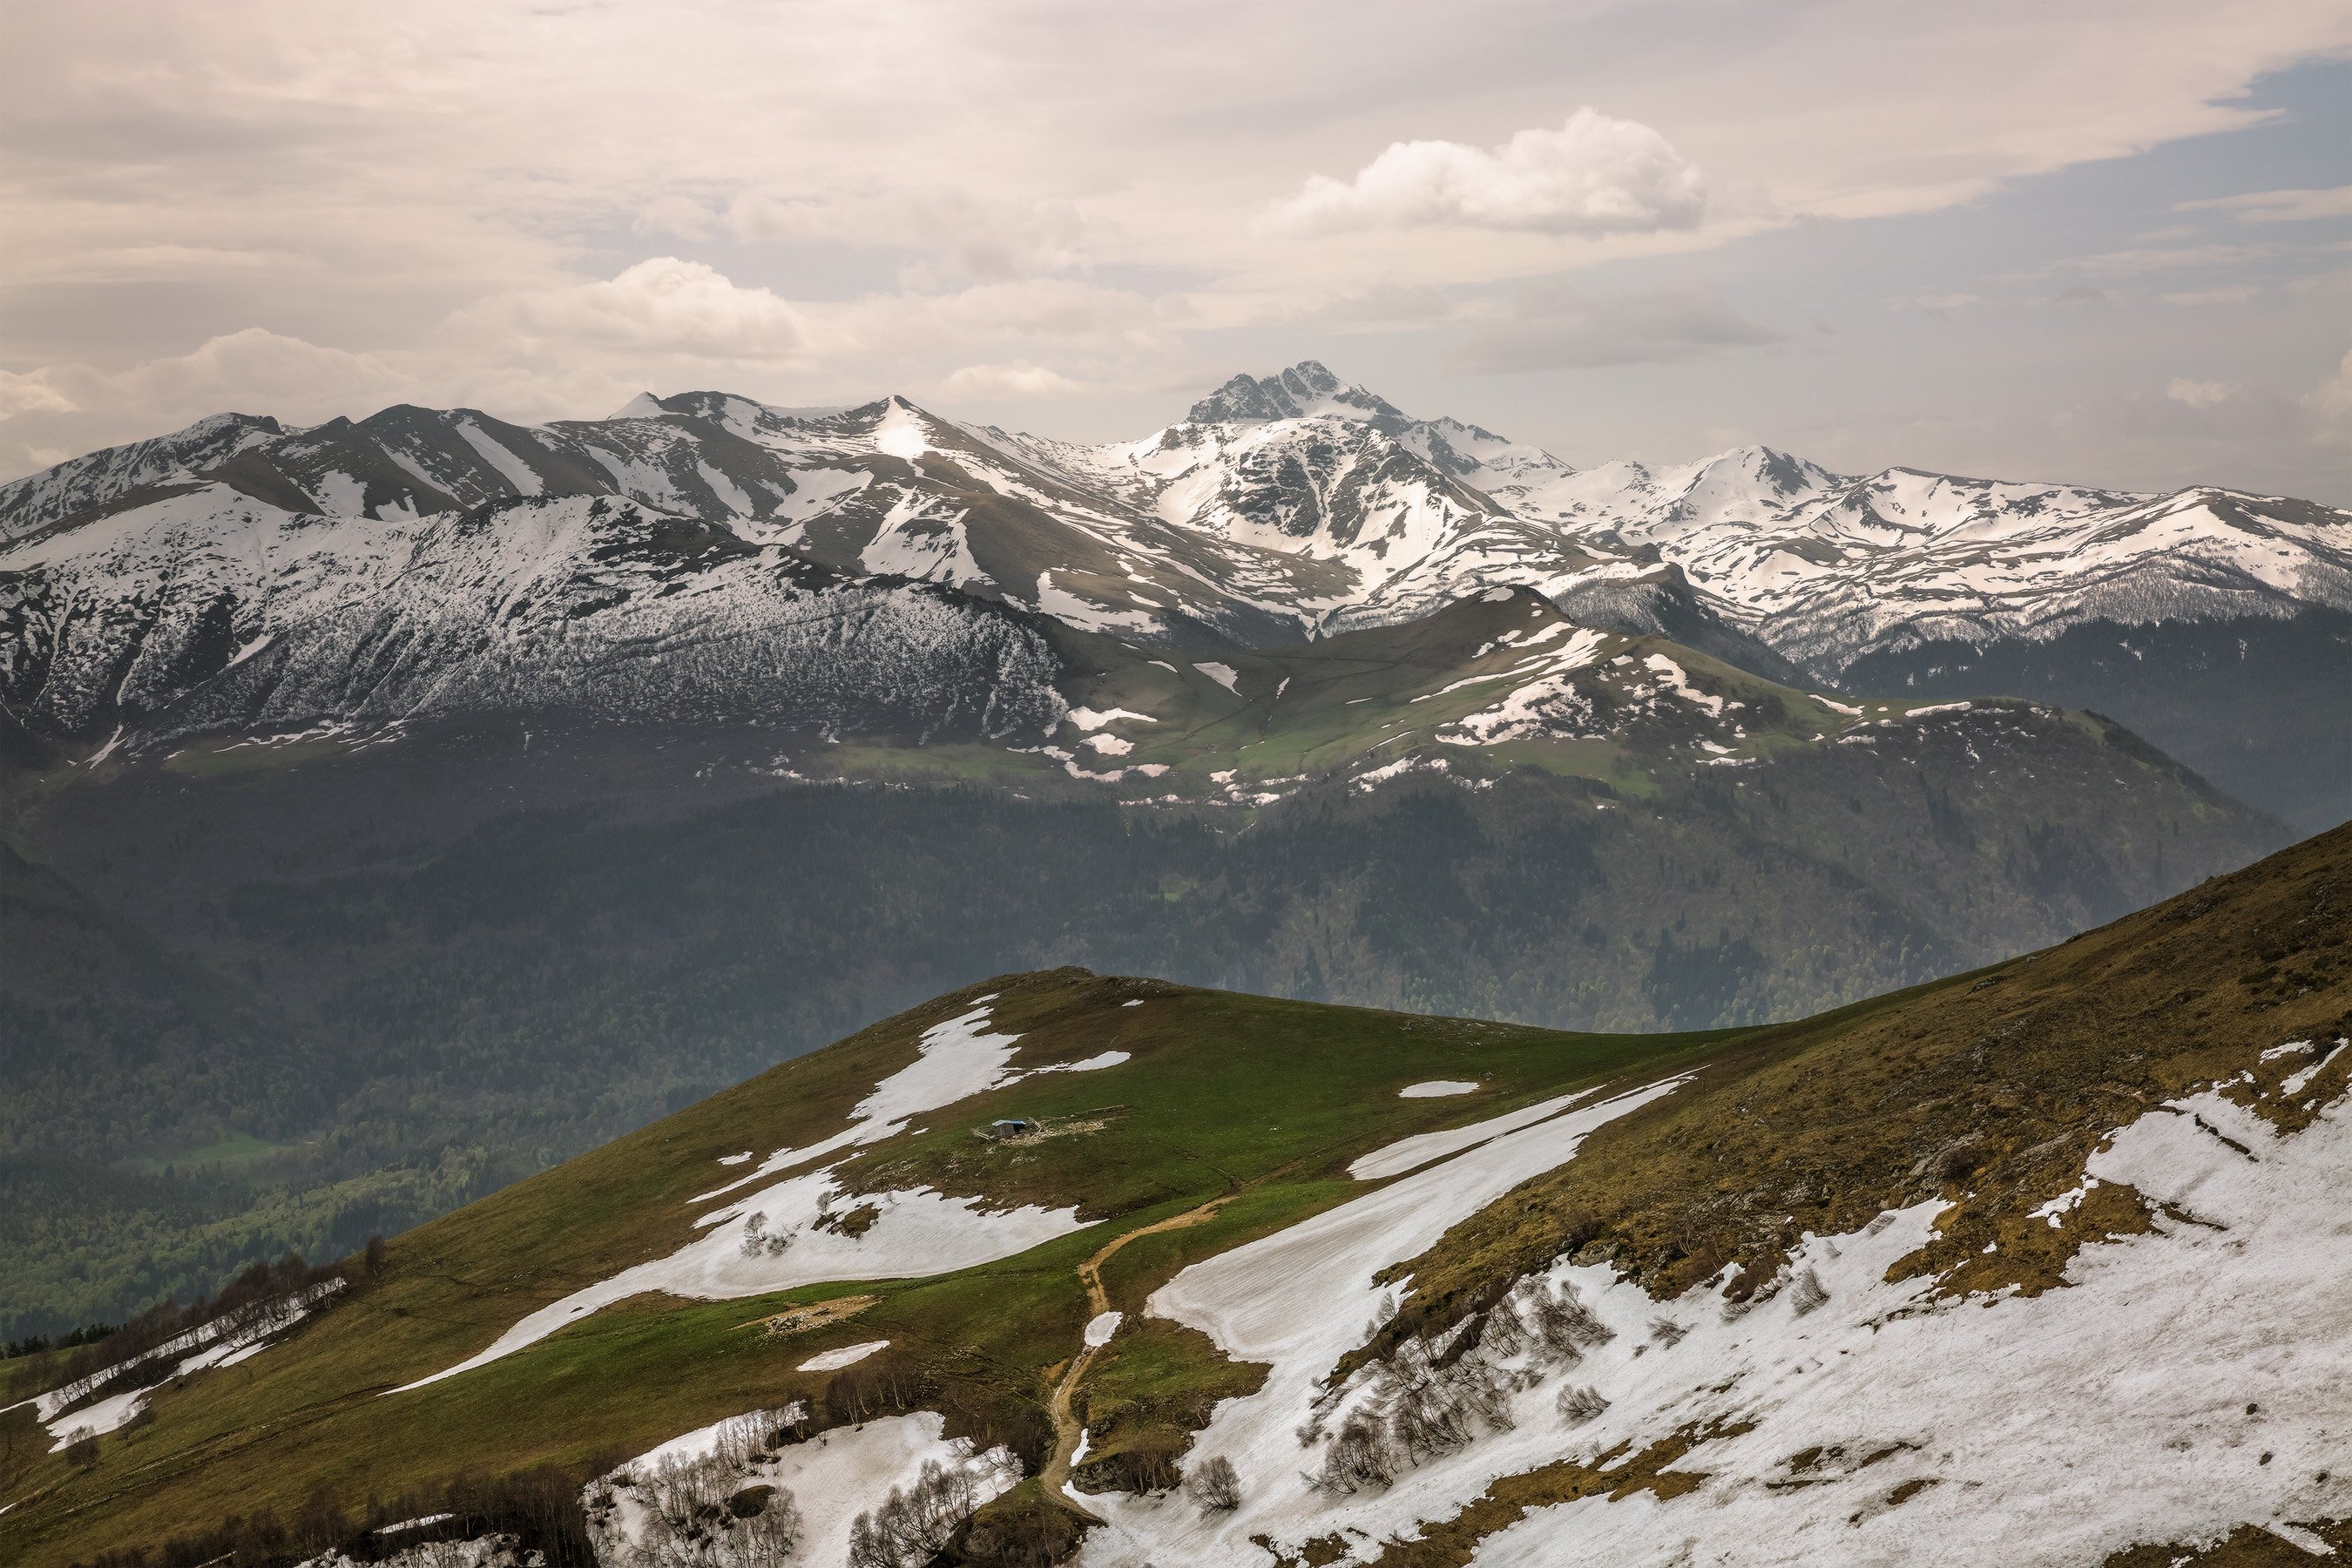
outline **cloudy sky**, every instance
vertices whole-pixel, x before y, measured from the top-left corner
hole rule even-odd
[[[0,24],[0,478],[227,407],[307,422],[402,401],[472,405],[516,420],[604,416],[638,391],[722,387],[786,405],[839,404],[895,389],[945,413],[1086,439],[1145,434],[1229,374],[1318,357],[1418,414],[1454,413],[1587,464],[1620,456],[1677,461],[1760,440],[1849,471],[1894,465],[2157,489],[2211,481],[2352,504],[2352,9],[2335,0],[1900,5],[1867,0],[1306,4],[689,0],[287,4],[12,0]]]

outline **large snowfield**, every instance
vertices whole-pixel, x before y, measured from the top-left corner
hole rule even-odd
[[[1253,1561],[1249,1537],[1265,1534],[1290,1549],[1334,1533],[1364,1561],[1382,1540],[1450,1517],[1495,1480],[1560,1460],[1617,1462],[1678,1432],[1715,1432],[1674,1466],[1704,1479],[1668,1501],[1645,1489],[1541,1508],[1482,1542],[1473,1561],[1486,1566],[2088,1563],[2137,1542],[2212,1542],[2250,1523],[2308,1548],[2319,1542],[2297,1523],[2352,1513],[2352,1224],[2341,1184],[2352,1163],[2352,1109],[2341,1099],[2292,1136],[2215,1090],[2155,1109],[2116,1132],[2088,1163],[2087,1179],[2130,1185],[2160,1212],[2152,1232],[2086,1246],[2057,1290],[1939,1300],[1932,1277],[1887,1282],[1887,1267],[1928,1241],[1939,1204],[1888,1212],[1853,1235],[1805,1237],[1779,1291],[1744,1310],[1710,1287],[1661,1304],[1604,1267],[1555,1266],[1545,1283],[1572,1287],[1614,1336],[1512,1395],[1515,1426],[1402,1474],[1389,1489],[1332,1500],[1307,1484],[1321,1456],[1300,1443],[1300,1427],[1336,1426],[1375,1393],[1361,1375],[1318,1412],[1321,1376],[1364,1337],[1378,1303],[1370,1267],[1416,1251],[1428,1226],[1456,1212],[1451,1193],[1485,1174],[1455,1166],[1510,1160],[1499,1142],[1307,1224],[1189,1269],[1153,1299],[1152,1309],[1207,1330],[1234,1356],[1276,1363],[1264,1392],[1222,1407],[1194,1453],[1231,1458],[1243,1478],[1240,1509],[1207,1516],[1181,1496],[1087,1500],[1115,1526],[1088,1542],[1089,1568]],[[1555,1407],[1567,1387],[1591,1388],[1606,1406],[1571,1426]],[[1398,1243],[1387,1246],[1373,1217],[1402,1201]]]

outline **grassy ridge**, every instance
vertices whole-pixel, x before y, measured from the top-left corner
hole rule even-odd
[[[1748,1280],[1769,1278],[1801,1235],[1850,1233],[1886,1207],[1938,1198],[1948,1204],[1937,1241],[1907,1262],[1907,1274],[1942,1274],[1950,1291],[2050,1289],[2087,1239],[2139,1223],[2137,1214],[2055,1226],[2025,1216],[2074,1184],[2087,1155],[2108,1131],[2150,1106],[2247,1070],[2275,1079],[2259,1053],[2285,1042],[2352,1037],[2352,824],[2054,948],[1811,1020],[1753,1032],[1710,1059],[1685,1089],[1597,1131],[1574,1163],[1530,1181],[1399,1268],[1415,1278],[1414,1298],[1374,1349],[1478,1307],[1521,1271],[1584,1247],[1667,1296],[1736,1265]]]
[[[101,1442],[97,1466],[84,1472],[44,1453],[24,1410],[4,1418],[10,1456],[0,1492],[20,1505],[0,1519],[0,1550],[17,1561],[62,1563],[129,1543],[152,1544],[205,1520],[225,1496],[289,1517],[321,1489],[352,1501],[453,1476],[552,1463],[580,1470],[743,1408],[824,1396],[835,1378],[791,1370],[825,1346],[884,1337],[953,1429],[1000,1436],[1034,1431],[1053,1369],[1075,1350],[1088,1310],[1076,1267],[1109,1237],[1224,1194],[1239,1194],[1211,1224],[1149,1237],[1116,1257],[1105,1283],[1124,1309],[1186,1262],[1297,1221],[1359,1190],[1339,1173],[1354,1155],[1398,1136],[1485,1116],[1570,1087],[1660,1069],[1708,1049],[1717,1037],[1598,1037],[1245,997],[1065,970],[971,987],[854,1036],[394,1240],[387,1276],[253,1360],[162,1392],[152,1422]],[[528,1350],[424,1390],[384,1397],[384,1391],[465,1358],[535,1307],[690,1238],[691,1196],[725,1180],[719,1154],[805,1144],[832,1132],[878,1079],[912,1060],[920,1031],[994,990],[994,1024],[1024,1037],[1017,1066],[1044,1065],[1123,1048],[1133,1059],[1108,1070],[1042,1076],[956,1105],[855,1161],[848,1174],[873,1186],[926,1181],[1003,1202],[1075,1203],[1095,1226],[1009,1260],[935,1279],[804,1289],[747,1300],[696,1304],[652,1295],[596,1314]],[[1167,1445],[1165,1418],[1237,1375],[1223,1360],[1176,1346],[1153,1369],[1126,1363],[1105,1384],[1106,1411],[1125,1410],[1128,1445]],[[971,1131],[1003,1114],[1057,1118],[1116,1105],[1101,1131],[1017,1148],[975,1140]],[[878,1298],[852,1319],[780,1340],[763,1335],[756,1321],[788,1306],[856,1291]],[[1402,1086],[1439,1077],[1476,1079],[1480,1092],[1454,1099],[1400,1100]]]

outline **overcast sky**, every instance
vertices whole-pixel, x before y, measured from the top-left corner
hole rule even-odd
[[[1620,457],[1676,461],[1759,440],[1851,472],[1894,466],[2157,489],[2209,481],[2352,505],[2352,8],[2336,0],[1912,5],[1864,0],[1282,5],[701,0],[147,5],[18,0],[0,5],[0,478],[230,407],[305,423],[403,401],[475,406],[513,420],[603,416],[639,390],[729,389],[788,405],[852,402],[894,389],[944,413],[1083,439],[1144,435],[1228,374],[1317,357],[1417,414],[1453,413],[1586,464]]]

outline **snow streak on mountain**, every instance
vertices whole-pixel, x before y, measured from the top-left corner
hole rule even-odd
[[[266,417],[220,414],[176,434],[91,455],[0,488],[0,689],[22,723],[81,746],[224,727],[333,722],[368,726],[472,705],[621,716],[644,709],[854,725],[877,712],[912,731],[1005,735],[1059,719],[1043,622],[1165,648],[1255,648],[1419,618],[1492,586],[1530,587],[1597,629],[1664,635],[1771,678],[1835,685],[1862,664],[1929,647],[2044,645],[2084,625],[2278,622],[2352,613],[2352,513],[2211,488],[2158,496],[1891,471],[1852,477],[1760,447],[1674,468],[1622,461],[1584,469],[1467,423],[1416,418],[1309,360],[1265,379],[1237,375],[1167,427],[1135,442],[1089,447],[948,421],[896,396],[848,410],[786,410],[714,392],[637,399],[608,419],[519,427],[474,411],[404,406],[298,430]]]

